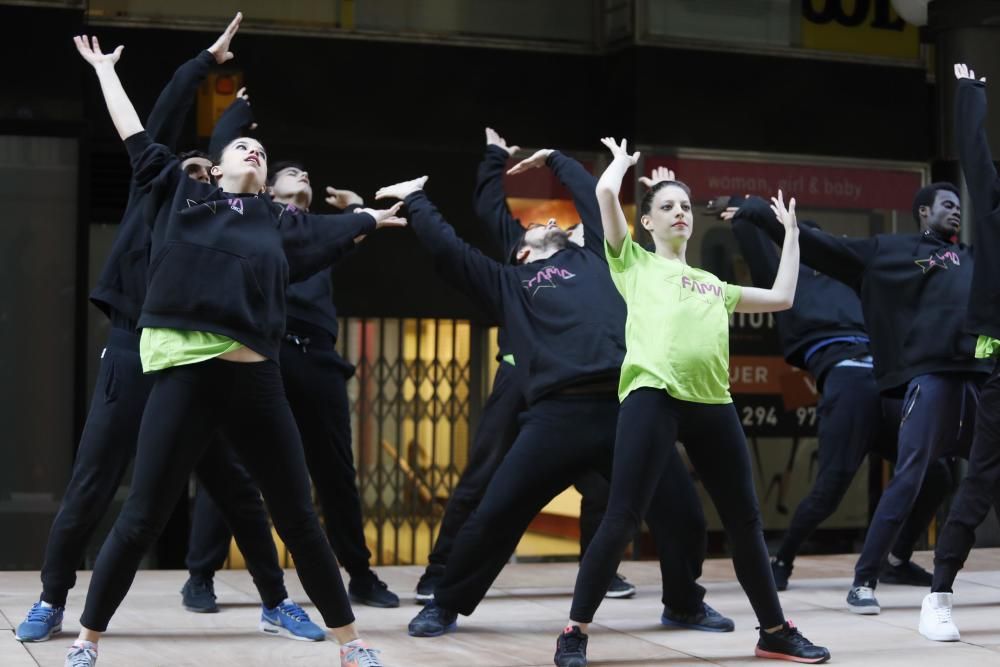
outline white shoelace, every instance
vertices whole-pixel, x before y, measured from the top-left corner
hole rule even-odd
[[[948,623],[952,623],[952,609],[949,607],[940,607],[935,609],[936,614],[938,622],[943,624]]]
[[[75,646],[70,649],[67,655],[65,663],[65,667],[92,667],[96,664],[97,652],[92,649],[85,647],[79,647]]]
[[[875,599],[874,592],[873,588],[862,586],[855,589],[855,597],[860,600],[870,600]]]
[[[359,667],[384,667],[377,657],[380,651],[366,647],[352,647],[352,649],[346,656],[348,660],[356,660]]]

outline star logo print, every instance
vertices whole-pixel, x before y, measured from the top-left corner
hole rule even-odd
[[[217,210],[215,201],[202,202],[198,202],[194,200],[188,199],[186,201],[189,208],[194,207],[200,205],[204,205],[215,214]]]

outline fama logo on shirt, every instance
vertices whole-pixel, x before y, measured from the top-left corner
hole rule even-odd
[[[693,279],[686,275],[681,275],[678,282],[681,292],[680,300],[686,300],[685,292],[686,294],[702,297],[702,300],[709,302],[724,298],[724,291],[722,286],[718,284],[704,282]]]
[[[547,266],[539,270],[531,279],[522,280],[522,286],[526,289],[531,291],[532,297],[542,288],[556,288],[557,286],[554,279],[568,280],[574,278],[575,274],[565,269],[552,266]]]
[[[949,269],[949,262],[956,266],[960,266],[960,259],[958,253],[950,251],[939,252],[933,253],[926,259],[915,260],[915,263],[922,268],[922,273],[925,274],[935,268],[941,268],[945,270]]]

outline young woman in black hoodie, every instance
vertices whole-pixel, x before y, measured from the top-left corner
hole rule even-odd
[[[77,49],[98,75],[110,115],[131,156],[137,188],[146,193],[143,212],[153,229],[146,298],[138,321],[143,371],[158,371],[140,429],[132,489],[120,515],[99,554],[86,601],[80,637],[67,656],[67,666],[86,667],[96,664],[96,643],[127,592],[146,548],[158,536],[211,434],[219,429],[234,443],[266,499],[277,530],[293,554],[302,583],[341,646],[342,665],[380,665],[375,653],[358,638],[353,615],[333,553],[314,512],[300,438],[284,393],[277,362],[285,321],[285,291],[290,279],[300,279],[325,267],[352,246],[355,238],[381,227],[406,224],[394,215],[399,207],[382,211],[367,210],[340,216],[314,216],[276,204],[264,193],[267,163],[263,146],[254,139],[238,138],[225,147],[212,173],[219,188],[187,178],[168,149],[149,140],[114,69],[123,47],[104,55],[96,39],[75,38]]]

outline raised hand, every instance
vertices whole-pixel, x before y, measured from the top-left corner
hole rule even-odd
[[[601,138],[601,143],[605,145],[611,152],[615,160],[625,160],[630,166],[636,164],[640,155],[638,151],[630,155],[627,151],[627,140],[622,139],[621,144],[617,144],[613,138],[609,137]]]
[[[108,54],[102,53],[97,36],[89,37],[85,35],[81,36],[75,36],[73,39],[78,51],[84,59],[95,68],[106,66],[114,67],[123,52],[124,46],[120,45],[111,53]]]
[[[508,175],[515,175],[534,168],[539,168],[544,166],[549,156],[554,152],[553,149],[541,149],[529,157],[521,161],[508,170]]]
[[[238,29],[242,20],[243,16],[241,12],[237,12],[237,14],[213,45],[206,50],[212,54],[218,64],[221,64],[234,58],[234,54],[229,49],[231,41]]]
[[[675,172],[666,167],[658,167],[653,169],[649,177],[644,176],[639,178],[639,182],[648,189],[660,182],[667,181],[676,181]]]
[[[376,228],[379,229],[385,227],[402,227],[407,225],[407,220],[396,215],[402,207],[403,202],[398,202],[389,209],[375,209],[365,208],[359,209],[355,212],[367,213],[376,219]]]
[[[735,216],[739,209],[739,207],[728,207],[721,213],[719,215],[721,219],[727,221],[731,221]]]
[[[780,189],[777,197],[771,197],[772,204],[771,207],[777,218],[787,230],[792,230],[797,229],[797,221],[795,212],[796,202],[794,197],[790,199],[787,208],[783,199],[783,194]]]
[[[423,176],[416,179],[399,183],[381,188],[376,193],[375,198],[380,199],[393,198],[403,200],[410,194],[422,190],[429,176]]]
[[[245,86],[239,89],[236,93],[236,98],[241,99],[249,106],[250,105],[249,96],[246,90]],[[253,121],[247,129],[251,131],[256,129],[259,125]]]
[[[516,152],[520,150],[520,147],[515,145],[509,146],[504,138],[499,135],[496,131],[491,128],[485,128],[486,142],[488,146],[491,145],[497,146],[507,152],[509,156],[513,156]]]
[[[956,79],[967,79],[976,80],[974,71],[968,67],[966,63],[956,63],[954,66],[954,71]],[[977,80],[986,83],[986,77],[982,77]]]
[[[363,199],[353,191],[337,189],[327,185],[326,190],[327,195],[325,200],[328,205],[341,209],[345,209],[352,205],[362,206],[364,203]]]

